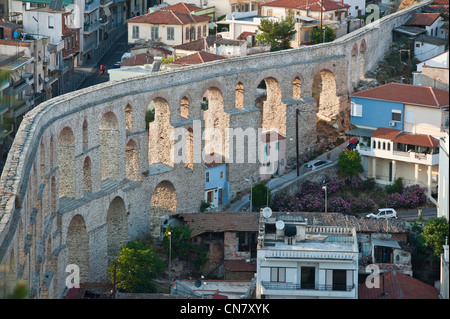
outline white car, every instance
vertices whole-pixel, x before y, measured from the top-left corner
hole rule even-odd
[[[331,161],[317,160],[318,161],[308,163],[304,165],[304,169],[307,171],[311,171],[319,168],[329,164],[331,163]]]
[[[378,218],[376,219],[385,218],[398,218],[397,212],[392,208],[384,208],[382,209],[378,209],[378,211],[366,215],[367,218]]]

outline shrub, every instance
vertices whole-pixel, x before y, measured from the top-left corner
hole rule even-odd
[[[261,183],[254,185],[252,189],[252,204],[253,208],[264,207],[265,207],[270,200],[270,190],[268,187]]]
[[[392,184],[385,186],[385,192],[389,194],[400,193],[404,192],[403,191],[403,182],[402,178],[396,178]]]
[[[335,212],[346,213],[350,211],[350,204],[340,197],[337,197],[330,199],[328,205],[328,210],[331,212]]]
[[[323,187],[317,183],[308,180],[304,182],[303,182],[301,186],[301,191],[300,189],[299,197],[303,197],[304,195],[313,194],[317,194],[322,192],[324,191],[320,188]]]
[[[368,198],[362,198],[361,200],[357,200],[350,202],[350,211],[356,213],[367,212],[371,211],[375,209],[375,203],[372,199]]]
[[[335,178],[331,178],[328,182],[326,186],[327,186],[327,194],[329,195],[334,194],[344,189],[345,187],[345,182]]]
[[[325,202],[323,197],[316,194],[308,194],[300,198],[299,206],[303,211],[310,212],[323,212],[325,207]]]

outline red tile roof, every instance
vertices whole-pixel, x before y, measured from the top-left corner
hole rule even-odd
[[[237,39],[240,40],[246,40],[248,36],[251,36],[255,34],[254,32],[250,32],[246,31],[247,32],[242,32]]]
[[[141,54],[129,58],[121,63],[119,64],[122,66],[134,66],[148,64],[152,64],[154,60],[152,56],[145,54]]]
[[[126,21],[129,23],[137,23],[156,24],[179,25],[191,24],[194,23],[209,22],[210,18],[206,17],[172,11],[174,10],[161,9],[161,10],[143,15],[138,16],[131,18]]]
[[[379,275],[379,288],[368,288],[365,283],[359,285],[358,290],[358,299],[439,299],[439,291],[434,287],[409,276],[393,270]],[[383,275],[384,277],[384,286],[383,283]]]
[[[379,138],[383,139],[392,140],[402,132],[401,130],[394,129],[382,127],[378,127],[372,134],[371,137],[374,138]]]
[[[226,59],[225,57],[207,52],[203,51],[197,53],[195,53],[191,55],[185,56],[174,61],[173,63],[183,65],[193,65],[198,64],[220,60]]]
[[[184,220],[187,225],[192,231],[191,238],[206,232],[232,232],[239,231],[256,232],[258,231],[259,213],[243,212],[212,212],[210,213],[200,213],[184,214],[180,215]]]
[[[205,40],[206,42],[206,48],[212,47],[213,46],[215,41],[216,41],[216,36],[206,36],[208,37],[204,38],[193,41],[178,45],[173,47],[175,49],[193,51],[200,51],[205,50]]]
[[[415,26],[429,26],[433,24],[440,16],[440,14],[438,13],[416,13],[406,24],[406,25]]]
[[[429,87],[397,83],[390,83],[352,94],[352,96],[366,98],[410,104],[416,105],[438,107],[449,106],[449,96],[448,91]]]
[[[206,155],[205,158],[205,166],[208,168],[219,166],[225,164],[226,164],[225,159],[222,155],[222,157],[215,154],[211,155]]]
[[[415,134],[411,134],[405,133],[399,135],[393,139],[393,142],[398,143],[414,145],[419,146],[436,148],[439,147],[439,140],[429,135]]]
[[[281,7],[295,9],[299,9],[315,11],[329,11],[342,9],[346,9],[350,7],[350,5],[336,1],[330,0],[323,0],[323,10],[320,1],[302,0],[272,0],[260,5],[262,6]]]
[[[180,2],[175,4],[174,5],[163,8],[163,10],[171,10],[176,12],[185,13],[189,13],[201,10],[203,9],[193,4],[189,3]]]
[[[431,147],[435,148],[439,146],[439,140],[429,135],[419,134],[412,134],[404,132],[400,130],[382,127],[379,127],[372,133],[371,138],[377,138],[384,139],[392,141],[396,143],[408,144],[413,145],[427,147]]]
[[[261,134],[261,140],[266,143],[268,143],[285,139],[287,138],[283,135],[275,131],[268,131]]]
[[[237,272],[256,272],[256,262],[247,262],[244,260],[224,260],[224,267],[226,271]]]

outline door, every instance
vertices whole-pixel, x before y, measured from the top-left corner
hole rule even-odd
[[[391,183],[392,179],[393,170],[393,166],[392,162],[389,162],[389,180]]]
[[[347,276],[347,271],[345,270],[333,270],[333,277],[332,286],[332,290],[344,291],[346,290]]]
[[[315,289],[315,267],[301,267],[301,289]]]

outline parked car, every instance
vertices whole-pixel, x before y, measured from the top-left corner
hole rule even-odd
[[[398,218],[398,215],[394,208],[384,208],[382,209],[378,209],[378,211],[366,215],[366,217],[371,218],[378,218],[376,219],[385,218]]]
[[[311,171],[322,167],[331,163],[331,161],[317,160],[317,161],[305,164],[304,167],[307,171]]]
[[[359,142],[359,139],[358,138],[354,138],[352,139],[351,139],[344,150],[345,151],[351,150],[355,150]]]

